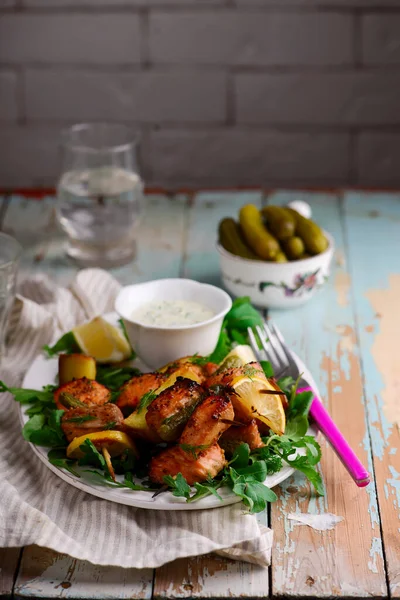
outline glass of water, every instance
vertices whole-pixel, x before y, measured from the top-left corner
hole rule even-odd
[[[68,237],[67,254],[81,266],[96,266],[108,268],[128,263],[134,258],[136,251],[135,237],[137,227],[143,208],[143,182],[138,173],[137,160],[137,140],[128,127],[120,124],[94,123],[75,125],[64,133],[63,145],[64,155],[63,172],[57,187],[57,214],[59,222]]]
[[[17,273],[19,261],[22,249],[19,243],[12,237],[4,233],[0,233],[0,357],[4,355],[5,341],[7,330],[8,320],[15,296]]]

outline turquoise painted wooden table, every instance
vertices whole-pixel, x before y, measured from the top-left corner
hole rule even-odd
[[[325,403],[357,453],[372,473],[373,481],[367,489],[358,489],[328,446],[323,442],[322,473],[326,491],[325,498],[316,498],[301,475],[291,477],[278,489],[279,499],[259,520],[271,526],[275,533],[272,567],[268,570],[211,556],[180,560],[153,571],[149,569],[141,571],[98,567],[36,547],[0,551],[0,595],[24,598],[160,598],[296,597],[400,598],[400,464],[399,433],[400,411],[400,310],[400,194],[347,192],[314,193],[278,191],[264,194],[260,192],[211,192],[176,196],[148,195],[147,214],[139,233],[139,251],[136,263],[114,271],[115,276],[123,283],[169,276],[183,276],[218,284],[220,280],[217,254],[214,249],[217,223],[222,216],[234,215],[243,203],[283,203],[295,198],[303,198],[310,202],[316,220],[334,235],[337,247],[331,278],[322,292],[304,307],[290,312],[273,311],[272,316],[293,348],[303,357],[314,375]],[[63,255],[61,235],[55,229],[54,198],[30,199],[9,196],[1,199],[0,216],[2,228],[20,239],[25,249],[21,267],[22,275],[45,272],[61,283],[68,283],[76,270]],[[288,512],[328,512],[345,517],[333,531],[318,532],[287,519]]]

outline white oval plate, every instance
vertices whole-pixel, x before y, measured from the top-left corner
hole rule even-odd
[[[175,497],[169,492],[165,492],[152,499],[152,492],[140,491],[134,491],[122,488],[117,488],[93,481],[94,477],[79,468],[75,469],[82,474],[81,478],[53,465],[48,461],[47,454],[50,449],[30,444],[33,451],[46,466],[59,477],[76,488],[103,499],[118,503],[136,507],[157,510],[191,510],[215,508],[239,502],[240,498],[231,492],[230,488],[222,488],[218,491],[223,501],[212,495],[205,497],[195,503],[187,503],[184,498]],[[55,383],[58,369],[58,362],[57,358],[48,359],[43,356],[38,356],[27,372],[23,381],[23,387],[41,390],[43,386]],[[264,482],[268,487],[273,488],[293,474],[294,469],[285,465],[279,472],[267,477]],[[28,418],[24,413],[24,407],[20,405],[20,417],[22,426],[27,422]],[[316,436],[316,429],[310,428],[308,434]],[[317,391],[310,377],[306,377],[313,389]],[[140,484],[141,480],[137,478],[136,482]]]

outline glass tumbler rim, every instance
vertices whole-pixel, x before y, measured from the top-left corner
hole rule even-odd
[[[6,244],[11,244],[14,248],[13,254],[11,258],[4,259],[4,261],[0,258],[0,269],[4,268],[18,261],[21,256],[23,249],[20,243],[12,236],[4,232],[0,232],[0,245],[2,240],[8,243]]]
[[[132,126],[122,123],[115,123],[104,121],[88,121],[74,124],[61,130],[63,146],[75,152],[81,152],[97,154],[105,152],[114,153],[129,151],[137,146],[140,140],[140,136],[139,132],[134,130]],[[112,144],[105,144],[101,148],[97,148],[89,144],[71,139],[71,134],[78,132],[98,128],[124,131],[131,139],[122,143]]]

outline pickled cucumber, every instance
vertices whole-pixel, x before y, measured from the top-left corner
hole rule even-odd
[[[289,259],[294,260],[298,259],[305,251],[305,247],[302,239],[297,236],[293,236],[284,242],[284,250]]]
[[[263,223],[261,213],[255,205],[247,204],[240,209],[239,217],[240,225],[247,243],[256,254],[262,259],[274,261],[281,249],[279,244],[275,237],[267,230]]]
[[[266,226],[267,226],[275,237],[280,241],[290,238],[294,235],[296,223],[292,214],[284,208],[279,206],[270,206],[266,206],[260,211],[265,219]]]
[[[280,251],[276,256],[275,261],[280,263],[287,262],[288,262],[288,258],[287,257],[283,251]]]
[[[296,228],[295,232],[297,236],[301,237],[304,243],[305,249],[307,252],[313,255],[322,253],[328,248],[328,241],[320,227],[313,221],[304,217],[291,208],[285,209],[292,214],[296,222]]]
[[[224,249],[233,254],[248,259],[259,260],[259,258],[246,244],[239,225],[233,218],[224,218],[219,225],[219,240]]]

